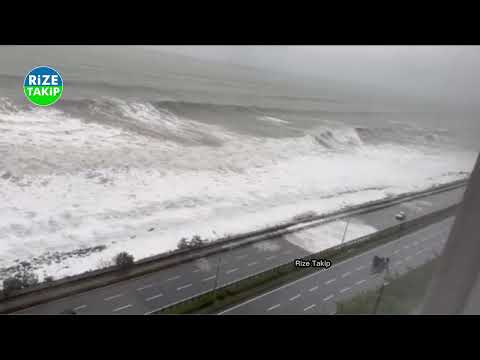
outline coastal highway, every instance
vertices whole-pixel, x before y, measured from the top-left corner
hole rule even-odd
[[[282,314],[286,315],[315,314],[334,314],[336,309],[335,302],[352,297],[361,292],[370,289],[378,289],[384,281],[386,293],[388,289],[388,282],[384,279],[385,273],[379,274],[371,274],[371,268],[372,260],[375,255],[390,258],[390,273],[404,273],[410,268],[414,268],[432,259],[436,254],[440,254],[453,224],[453,217],[444,220],[402,237],[396,240],[334,265],[328,269],[324,269],[282,286],[278,288],[220,312],[221,315],[263,314],[267,315]]]
[[[296,245],[291,236],[300,237],[304,236],[315,242],[323,244],[322,232],[327,233],[330,240],[334,237],[337,244],[342,239],[346,223],[369,225],[374,232],[399,223],[393,216],[400,211],[405,211],[409,220],[460,202],[464,191],[464,187],[452,190],[416,199],[366,214],[355,215],[348,219],[335,221],[335,225],[327,223],[315,227],[314,234],[311,229],[286,236],[259,242],[232,249],[193,261],[184,263],[149,274],[38,305],[20,311],[15,314],[58,314],[64,311],[73,309],[77,314],[111,314],[115,315],[146,314],[178,301],[191,297],[214,288],[271,268],[311,253],[307,248]],[[355,237],[354,226],[347,228],[346,240]]]

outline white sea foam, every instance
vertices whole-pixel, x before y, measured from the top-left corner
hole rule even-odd
[[[121,103],[118,108],[124,118],[130,118],[182,138],[197,138],[197,142],[187,145],[175,141],[144,136],[121,127],[85,121],[52,109],[22,111],[4,102],[0,111],[0,267],[12,266],[16,259],[29,259],[49,251],[63,251],[103,244],[107,245],[107,249],[86,258],[67,259],[60,264],[45,265],[35,271],[40,275],[66,276],[94,268],[120,251],[127,251],[139,258],[174,249],[180,238],[197,234],[211,239],[229,233],[248,231],[290,219],[294,215],[312,210],[321,212],[359,203],[462,178],[473,166],[474,154],[425,146],[417,147],[393,144],[373,145],[363,142],[353,128],[320,128],[299,137],[281,138],[262,138],[234,133],[216,125],[211,125],[180,117],[166,110],[162,111],[149,105]],[[214,137],[220,142],[213,147],[200,141],[202,136]]]

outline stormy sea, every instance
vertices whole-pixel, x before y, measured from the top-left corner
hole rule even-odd
[[[180,56],[159,53],[149,56],[150,49],[115,50],[112,59],[102,49],[54,48],[40,56],[38,47],[1,49],[0,86],[0,281],[26,264],[42,279],[48,276],[63,277],[106,266],[115,254],[126,250],[138,259],[176,249],[180,238],[197,235],[209,240],[277,224],[307,212],[325,212],[465,178],[471,172],[476,156],[476,149],[468,137],[468,131],[458,132],[447,125],[456,119],[420,111],[400,111],[398,107],[374,106],[363,98],[337,90],[307,88],[254,69],[196,61]],[[22,77],[38,63],[52,65],[60,71],[64,79],[64,96],[53,107],[41,108],[30,105],[21,92]]]

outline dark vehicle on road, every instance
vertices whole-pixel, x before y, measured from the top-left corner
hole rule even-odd
[[[372,261],[372,265],[371,272],[374,273],[379,273],[388,269],[389,267],[389,263],[390,259],[388,257],[384,257],[384,258],[378,256],[374,256]]]

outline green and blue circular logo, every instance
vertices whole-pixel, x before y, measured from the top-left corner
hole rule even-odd
[[[24,93],[28,100],[34,104],[40,106],[49,106],[57,102],[61,98],[63,91],[63,79],[58,71],[48,66],[39,66],[31,70],[26,76],[24,82]]]

